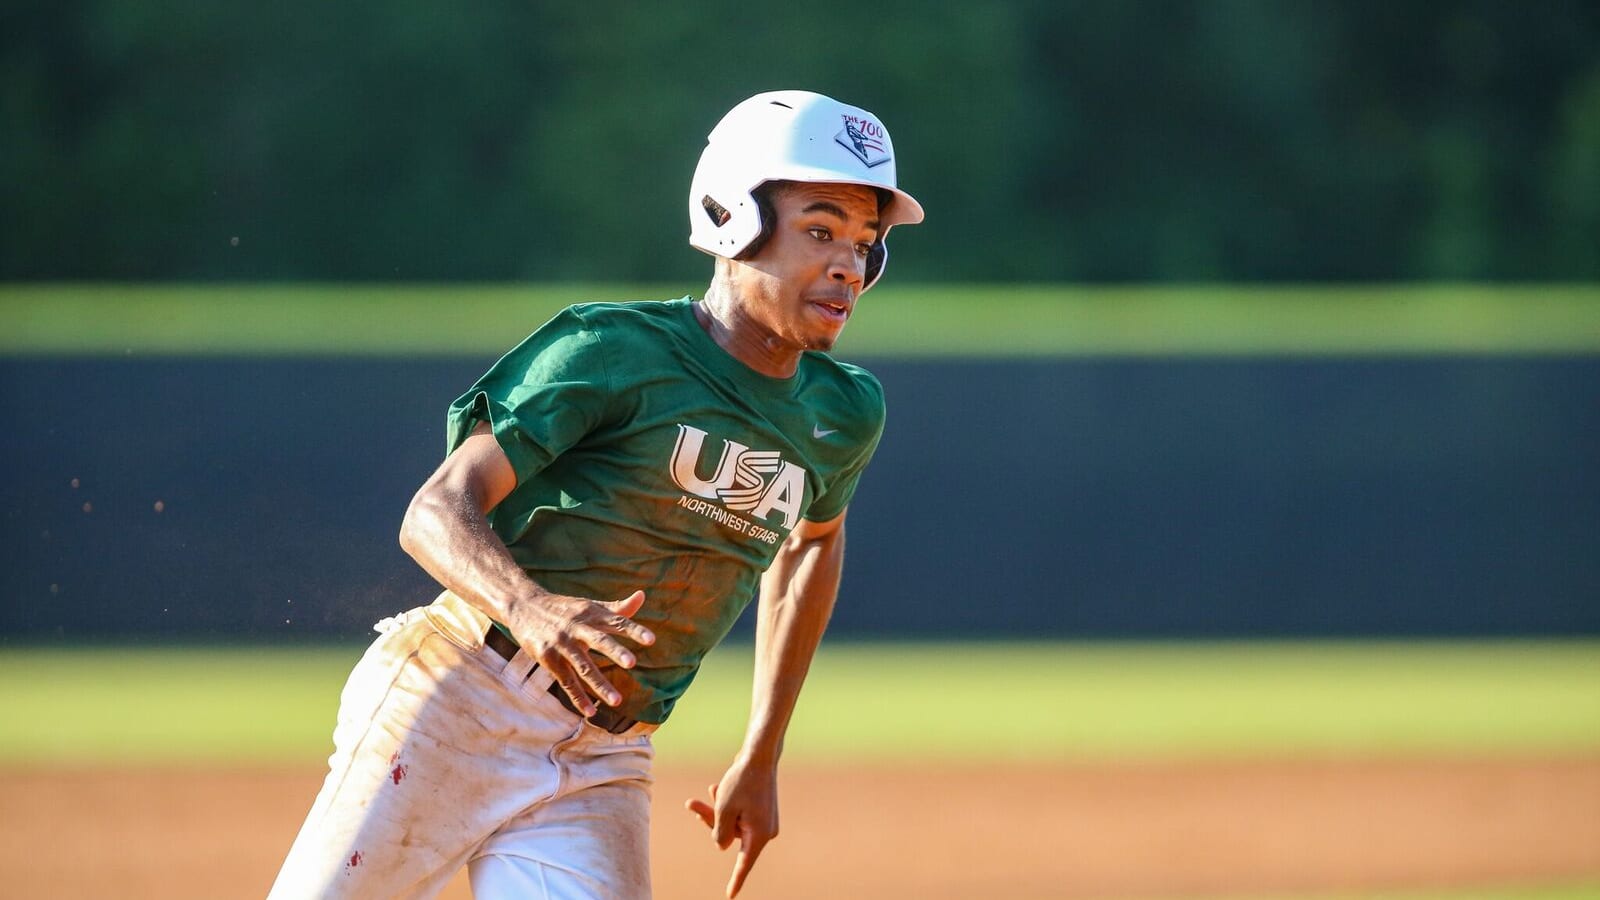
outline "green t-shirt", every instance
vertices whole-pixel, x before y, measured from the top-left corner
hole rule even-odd
[[[795,375],[782,380],[757,373],[724,351],[698,324],[689,298],[663,302],[581,304],[564,310],[509,353],[449,408],[448,450],[454,451],[479,420],[489,421],[517,476],[517,487],[488,515],[491,526],[526,572],[548,590],[605,601],[618,600],[640,588],[646,604],[635,618],[656,633],[656,644],[637,649],[638,665],[630,672],[601,659],[608,677],[625,695],[622,712],[641,721],[662,723],[692,680],[705,654],[722,639],[757,591],[760,576],[800,518],[826,522],[843,512],[881,436],[884,414],[882,387],[870,373],[817,352],[804,352]]]

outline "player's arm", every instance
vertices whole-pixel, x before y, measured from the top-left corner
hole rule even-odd
[[[445,587],[508,627],[524,649],[544,666],[585,714],[594,712],[594,696],[614,706],[623,698],[598,669],[587,651],[596,650],[626,669],[633,666],[636,658],[617,638],[626,637],[645,646],[655,641],[652,632],[630,618],[644,602],[640,590],[619,601],[605,602],[550,593],[528,577],[490,527],[485,516],[516,488],[515,470],[486,423],[480,423],[421,487],[407,509],[400,533],[401,547]]]
[[[843,565],[845,513],[825,522],[802,521],[790,534],[762,579],[758,607],[755,666],[751,714],[741,752],[718,784],[710,788],[711,802],[691,801],[687,807],[712,829],[714,841],[725,850],[736,838],[741,844],[727,891],[729,897],[735,896],[765,844],[779,833],[776,770],[787,728],[811,662],[833,610]]]

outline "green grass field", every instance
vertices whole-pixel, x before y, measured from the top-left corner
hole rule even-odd
[[[1427,754],[1600,753],[1600,641],[1463,643],[993,644],[841,644],[825,647],[815,665],[788,741],[788,759],[891,760],[913,752],[917,760],[1073,760]],[[15,763],[212,763],[317,761],[327,753],[338,691],[360,648],[313,649],[12,649],[0,654],[0,759]],[[750,647],[733,644],[718,650],[657,741],[664,761],[725,760],[738,746],[748,706]]]
[[[1600,285],[1252,286],[1138,287],[887,285],[865,296],[838,349],[843,356],[997,356],[1516,353],[1590,354],[1600,352]],[[62,354],[499,354],[563,306],[585,300],[655,299],[700,293],[702,284],[621,286],[617,285],[44,285],[0,284],[0,355]]]

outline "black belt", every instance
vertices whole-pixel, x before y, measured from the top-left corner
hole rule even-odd
[[[637,720],[624,716],[617,710],[596,701],[596,713],[586,719],[589,723],[612,734],[621,734],[637,724]],[[509,662],[520,649],[515,641],[497,627],[491,625],[485,635],[485,644]],[[548,690],[566,709],[583,718],[582,713],[558,683],[552,680]],[[536,663],[530,674],[538,668]]]

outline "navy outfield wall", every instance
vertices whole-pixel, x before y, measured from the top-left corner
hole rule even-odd
[[[867,637],[1072,637],[1600,635],[1600,357],[1312,359],[1087,359],[1016,361],[866,361],[887,386],[891,420],[878,456],[852,506],[847,571],[834,633]],[[395,536],[406,501],[443,452],[443,409],[492,359],[38,359],[0,360],[0,407],[10,425],[0,451],[7,475],[0,489],[0,641],[114,640],[293,640],[359,637],[375,619],[432,598],[432,581],[398,550]]]

